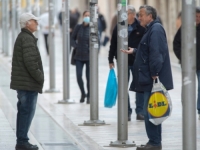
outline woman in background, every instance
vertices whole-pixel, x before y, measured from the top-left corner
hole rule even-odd
[[[89,34],[90,12],[88,11],[84,11],[83,14],[83,23],[81,24],[76,25],[72,34],[72,45],[76,50],[75,56],[74,58],[76,62],[75,64],[76,66],[76,72],[77,80],[81,93],[80,103],[82,103],[84,102],[86,97],[87,97],[87,104],[91,103],[90,102],[89,83]],[[87,95],[84,88],[84,83],[82,77],[83,70],[84,64],[86,67],[86,71],[87,89]]]

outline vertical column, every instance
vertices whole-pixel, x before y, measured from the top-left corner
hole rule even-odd
[[[17,28],[17,34],[21,31],[20,24],[19,25],[19,20],[21,13],[21,0],[17,0],[17,15],[16,19],[17,23],[16,22]]]
[[[30,13],[32,13],[31,0],[27,0],[26,3],[26,11]]]
[[[98,30],[98,15],[97,8],[98,0],[90,0],[90,16],[91,20],[90,25],[90,84],[89,82],[90,86],[90,119],[89,121],[85,121],[84,124],[86,126],[91,126],[104,125],[105,123],[104,121],[100,121],[99,118],[99,102],[98,97],[99,99],[99,92],[98,94],[99,89],[98,80],[99,82],[98,73],[98,50],[99,46],[98,41],[99,41]]]
[[[53,92],[58,92],[58,90],[56,90],[55,85],[55,35],[54,37],[55,32],[54,13],[54,0],[49,0],[49,6],[48,4],[49,8],[49,34],[48,38],[49,42],[48,40],[49,48],[49,76],[50,82],[49,80],[50,85],[50,89],[45,91],[46,92],[52,93]]]
[[[12,0],[12,49],[14,46],[15,40],[16,36],[15,38],[16,34],[14,33],[16,33],[15,28],[16,30],[16,0]]]
[[[172,45],[175,33],[176,33],[176,24],[177,12],[177,8],[176,6],[177,2],[173,0],[167,0],[169,1],[168,4],[169,4],[168,11],[169,12],[168,19],[169,26],[168,31],[169,35],[168,33],[168,40],[169,50],[171,50],[172,52],[173,47],[172,49]]]
[[[4,24],[5,29],[4,27],[5,32],[4,37],[4,45],[5,43],[4,48],[5,56],[8,56],[9,54],[9,24],[10,26],[9,19],[9,4],[7,0],[3,0],[5,1],[5,6],[4,4],[5,7],[4,14],[5,12],[4,16],[5,26]]]
[[[40,15],[40,0],[35,0],[35,14],[38,18]],[[36,36],[38,39],[39,35],[39,31],[36,32]],[[39,46],[39,42],[38,40],[38,44]]]
[[[2,8],[2,53],[6,52],[5,51],[5,42],[4,44],[5,38],[4,40],[5,34],[5,29],[4,31],[5,27],[5,0],[2,0],[2,4],[1,2]]]
[[[70,58],[69,60],[70,52],[70,33],[69,31],[70,27],[69,10],[69,0],[63,0],[62,9],[62,21],[63,29],[62,27],[63,33],[63,66],[63,100],[59,101],[58,103],[66,104],[69,103],[74,103],[74,100],[70,99],[70,79]]]
[[[118,134],[117,141],[113,142],[111,142],[110,146],[113,147],[132,147],[136,146],[134,142],[132,142],[128,141],[128,109],[127,111],[128,105],[128,96],[127,92],[128,82],[128,55],[125,54],[120,51],[122,49],[128,49],[128,25],[127,20],[128,16],[127,11],[127,1],[125,0],[118,0],[118,10],[117,30],[118,35],[117,38],[117,54],[118,58],[117,62],[118,68],[118,114]]]
[[[182,43],[182,51],[181,60],[185,60],[181,62],[182,66],[182,100],[183,104],[182,121],[182,127],[183,125],[182,132],[183,132],[182,136],[183,142],[182,140],[183,150],[197,150],[196,135],[197,134],[196,129],[196,81],[195,83],[196,75],[196,27],[194,26],[195,20],[195,0],[182,0],[182,7],[183,11],[182,16],[182,26],[181,30],[182,36],[181,35]]]

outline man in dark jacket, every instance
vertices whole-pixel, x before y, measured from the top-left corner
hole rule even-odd
[[[37,29],[38,23],[37,20],[39,19],[30,13],[25,13],[20,16],[20,21],[21,31],[18,36],[15,42],[14,47],[12,62],[11,83],[9,88],[16,90],[18,99],[17,107],[18,111],[17,116],[17,122],[16,133],[17,139],[16,150],[38,150],[37,145],[33,145],[29,143],[28,132],[35,112],[38,93],[42,93],[42,91],[44,80],[44,76],[42,63],[40,53],[37,46],[37,40],[33,34]]]
[[[138,45],[143,35],[144,35],[145,30],[146,29],[141,26],[140,25],[139,21],[135,18],[136,14],[135,8],[133,6],[129,5],[128,8],[128,25],[129,23],[128,30],[128,46],[131,47],[138,47]],[[117,27],[116,25],[113,31],[111,43],[109,53],[109,57],[108,57],[110,69],[112,69],[114,66],[114,61],[113,63],[114,56],[117,60]],[[137,115],[136,118],[138,120],[144,120],[143,111],[143,103],[144,105],[143,93],[136,92],[136,108],[135,110]],[[130,55],[128,57],[128,81],[130,77],[130,71],[133,76],[133,64],[136,56]],[[130,106],[130,99],[128,95],[128,121],[132,120],[131,119],[132,110]]]
[[[196,7],[196,66],[197,72],[198,86],[198,90],[197,105],[197,109],[199,117],[199,121],[200,119],[200,7]],[[181,63],[181,29],[180,27],[176,34],[174,38],[173,45],[173,49],[176,56],[179,60]]]
[[[153,80],[159,77],[160,80],[163,84],[167,90],[173,89],[173,85],[171,68],[169,55],[167,42],[166,35],[165,31],[161,24],[156,20],[157,14],[154,8],[150,6],[145,5],[140,7],[139,16],[140,24],[145,27],[146,27],[146,31],[138,47],[138,49],[134,48],[130,48],[129,50],[122,50],[124,53],[131,54],[136,52],[136,56],[134,64],[134,74],[133,81],[131,85],[130,90],[135,91],[144,92],[144,106],[145,126],[147,134],[149,140],[147,144],[142,146],[137,147],[137,150],[162,150],[161,137],[162,132],[161,125],[155,125],[149,121],[147,109],[148,105],[148,101],[150,97],[153,84]]]

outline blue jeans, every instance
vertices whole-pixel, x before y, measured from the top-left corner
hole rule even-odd
[[[38,92],[30,91],[21,90],[17,90],[17,99],[18,97],[17,108],[18,112],[17,113],[17,128],[16,132],[17,140],[17,144],[23,144],[27,143],[29,139],[28,137],[28,133],[32,120],[34,116],[36,107]]]
[[[198,86],[198,90],[197,93],[198,91],[197,98],[197,106],[198,114],[200,114],[200,70],[197,70],[197,76]]]
[[[135,104],[136,102],[136,106],[135,110],[136,114],[142,114],[143,116],[143,110],[144,100],[143,93],[136,92],[136,99]],[[133,66],[128,66],[128,82],[130,78],[130,71],[132,74],[132,78],[133,76],[133,69],[134,71]],[[130,99],[128,94],[128,113],[130,113],[131,115],[132,111],[132,110],[130,106]]]
[[[143,111],[144,109],[145,124],[146,132],[149,139],[148,144],[156,146],[160,146],[161,144],[162,139],[161,132],[162,134],[162,129],[161,124],[159,125],[155,125],[149,121],[147,109],[148,105],[149,97],[150,99],[151,92],[144,92],[144,106]]]
[[[89,88],[89,61],[82,61],[76,60],[76,72],[77,80],[79,87],[81,91],[82,96],[84,96],[86,94],[84,88],[84,83],[82,78],[84,63],[86,66],[86,73],[87,87],[87,92],[88,90],[87,96],[89,97],[90,94],[89,91],[90,93]]]

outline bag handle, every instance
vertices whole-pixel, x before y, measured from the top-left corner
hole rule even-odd
[[[156,82],[157,79],[157,83],[161,83],[160,82],[159,77],[157,77],[157,78],[153,80],[153,84],[155,84]]]

